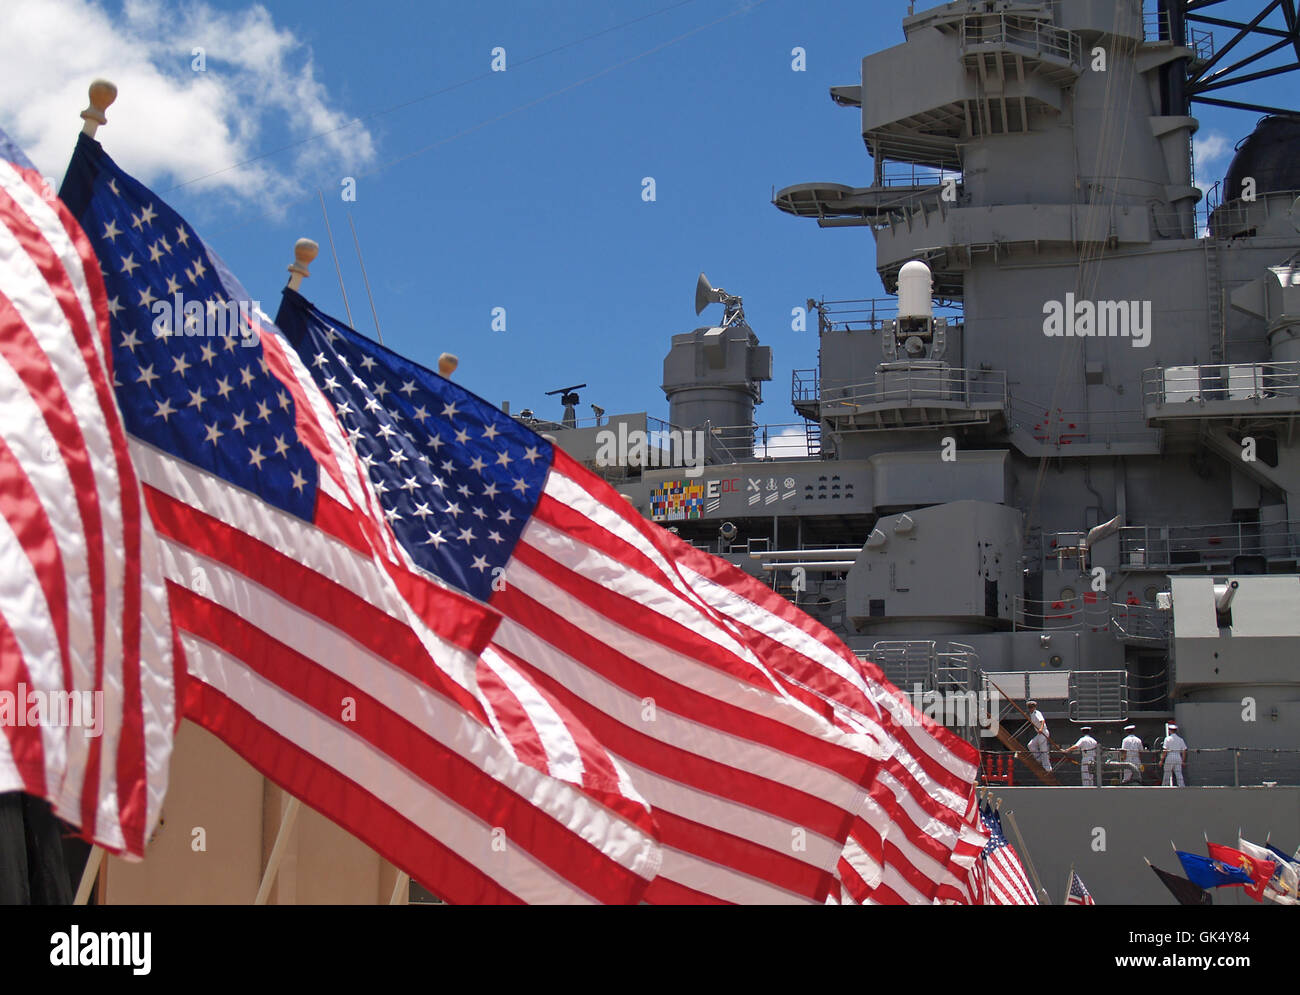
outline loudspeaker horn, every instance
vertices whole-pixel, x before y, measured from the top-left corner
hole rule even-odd
[[[701,272],[698,279],[695,296],[695,311],[698,316],[711,303],[717,302],[720,298],[717,291],[712,286],[703,272]]]

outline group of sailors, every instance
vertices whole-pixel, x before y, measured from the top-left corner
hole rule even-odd
[[[1178,732],[1177,724],[1170,722],[1161,747],[1160,765],[1163,769],[1163,786],[1185,787],[1183,768],[1188,746]],[[1082,734],[1076,743],[1064,749],[1065,754],[1079,753],[1082,786],[1095,786],[1100,746],[1089,725],[1080,728]],[[1049,733],[1045,719],[1035,700],[1030,700],[1025,703],[1036,734],[1029,742],[1029,749],[1035,760],[1045,771],[1052,771]],[[1133,724],[1123,727],[1126,734],[1120,746],[1124,756],[1123,784],[1140,783],[1141,757],[1144,746]]]

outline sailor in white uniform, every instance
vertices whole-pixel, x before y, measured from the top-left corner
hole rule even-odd
[[[1177,724],[1170,722],[1168,726],[1168,733],[1162,744],[1163,786],[1174,786],[1175,778],[1178,787],[1184,787],[1183,766],[1187,745],[1177,731]]]
[[[1046,771],[1050,771],[1050,745],[1048,737],[1048,729],[1042,712],[1038,710],[1037,701],[1028,699],[1026,706],[1030,714],[1030,721],[1037,733],[1030,741],[1028,745],[1031,753],[1038,764]]]
[[[1126,784],[1133,783],[1135,779],[1140,783],[1140,779],[1137,775],[1140,768],[1140,759],[1143,746],[1141,739],[1137,735],[1135,725],[1128,725],[1124,727],[1126,735],[1121,744],[1121,748],[1124,752],[1124,761],[1129,766],[1123,771],[1122,783]]]
[[[1078,741],[1063,752],[1069,753],[1080,751],[1081,782],[1082,786],[1096,786],[1096,767],[1099,743],[1091,734],[1091,727],[1085,726],[1080,729],[1082,734]]]

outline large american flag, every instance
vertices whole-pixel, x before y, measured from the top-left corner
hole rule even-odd
[[[982,854],[985,871],[985,905],[1039,905],[1038,899],[1017,854],[1004,835],[998,810],[983,805],[979,816],[990,839]]]
[[[116,388],[150,511],[159,531],[171,608],[187,668],[183,713],[222,738],[263,773],[367,843],[436,894],[453,902],[627,902],[640,900],[662,860],[649,807],[597,739],[565,705],[490,643],[498,622],[495,612],[409,568],[394,555],[394,528],[332,409],[293,350],[187,222],[111,160],[96,141],[81,136],[61,192],[93,240],[106,280]]]
[[[78,827],[86,839],[129,857],[139,857],[157,821],[167,784],[175,716],[172,639],[157,539],[149,522],[110,385],[113,367],[104,284],[86,235],[40,177],[0,131],[0,529],[0,791],[20,790],[48,799],[59,816]]]
[[[863,881],[851,897],[887,901],[961,900],[984,838],[969,822],[975,751],[920,719],[899,693],[822,627],[748,575],[646,521],[611,486],[534,432],[468,391],[381,347],[288,290],[277,318],[343,423],[369,475],[403,562],[489,605],[504,617],[492,647],[575,712],[625,766],[653,808],[664,846],[663,865],[646,898],[659,902],[782,902],[839,899],[846,844],[857,846]]]

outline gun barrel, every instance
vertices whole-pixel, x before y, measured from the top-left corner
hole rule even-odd
[[[1216,593],[1216,610],[1219,612],[1226,612],[1230,607],[1240,583],[1233,580],[1220,592]]]

